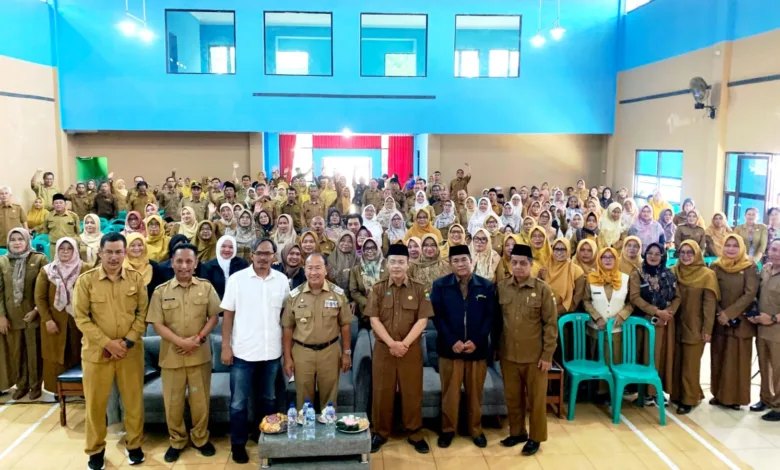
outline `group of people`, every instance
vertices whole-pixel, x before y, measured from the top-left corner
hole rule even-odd
[[[10,188],[0,186],[0,234],[8,253],[0,258],[0,390],[16,386],[13,399],[40,397],[42,387],[54,391],[58,374],[81,362],[87,402],[87,450],[90,468],[101,468],[105,446],[105,407],[115,378],[124,403],[130,463],[143,461],[143,347],[140,340],[148,322],[162,338],[160,362],[171,445],[165,460],[174,462],[189,442],[205,456],[216,452],[208,439],[208,411],[211,358],[207,338],[223,315],[221,360],[231,368],[231,438],[233,460],[248,462],[245,445],[250,434],[249,401],[256,398],[259,418],[276,411],[274,381],[280,371],[295,377],[298,408],[318,390],[321,408],[337,399],[339,371],[351,368],[350,323],[373,331],[377,339],[373,352],[372,451],[380,449],[392,431],[395,394],[401,393],[402,415],[410,444],[421,454],[430,451],[422,435],[422,335],[431,318],[436,331],[442,392],[442,430],[437,445],[448,448],[458,422],[461,385],[466,389],[469,431],[476,446],[488,445],[480,424],[482,395],[488,361],[499,358],[511,430],[503,445],[525,444],[522,454],[533,455],[546,438],[546,372],[568,352],[557,349],[559,316],[584,311],[592,317],[587,329],[590,359],[596,356],[597,338],[612,320],[613,360],[621,363],[621,323],[633,315],[647,319],[655,330],[655,361],[664,390],[649,390],[647,404],[666,392],[681,415],[701,402],[700,365],[705,343],[711,343],[713,405],[736,409],[749,404],[753,337],[757,346],[762,380],[760,401],[750,407],[768,421],[780,421],[780,296],[774,284],[780,282],[780,209],[769,210],[769,227],[761,223],[755,208],[745,211],[745,223],[730,229],[726,215],[717,212],[707,226],[690,198],[676,214],[658,191],[641,205],[623,188],[613,196],[609,188],[588,188],[583,180],[564,190],[550,186],[484,189],[478,199],[470,196],[471,168],[467,165],[447,184],[438,170],[429,178],[353,180],[350,187],[344,175],[314,177],[310,172],[259,174],[255,182],[247,175],[223,183],[217,178],[192,181],[170,175],[162,189],[151,190],[141,176],[129,191],[120,180],[80,183],[61,194],[51,173],[36,174],[30,183],[38,198],[28,213],[12,201]],[[52,262],[31,248],[31,233],[49,233]],[[100,219],[115,219],[126,210],[122,233],[104,232]],[[188,435],[182,418],[187,394],[194,424]],[[637,353],[647,358],[650,346],[640,337]],[[604,382],[597,400],[610,400]],[[666,266],[670,254],[678,260],[672,268]]]

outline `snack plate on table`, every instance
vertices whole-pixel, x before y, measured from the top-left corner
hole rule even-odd
[[[368,428],[370,424],[368,420],[364,418],[357,417],[350,415],[339,419],[336,423],[336,428],[339,432],[350,434],[359,433],[364,431]]]
[[[279,413],[274,413],[276,414],[269,415],[263,418],[260,425],[260,429],[263,433],[270,434],[279,434],[287,431],[287,419],[286,415]]]

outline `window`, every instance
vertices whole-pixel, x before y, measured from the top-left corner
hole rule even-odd
[[[427,15],[421,14],[361,14],[361,41],[360,46],[361,76],[370,77],[425,77],[427,72]]]
[[[517,15],[456,15],[455,48],[455,76],[471,78],[478,77],[501,78],[519,78],[520,56],[521,16]]]
[[[637,150],[636,157],[634,195],[639,206],[658,189],[661,193],[664,199],[670,203],[679,204],[682,198],[682,167],[683,151]]]
[[[264,12],[265,63],[265,75],[292,75],[333,76],[332,51],[332,13],[296,12]]]
[[[183,10],[166,10],[166,27],[167,73],[178,74],[236,74],[235,12],[231,11]]]
[[[653,0],[626,0],[626,13],[628,13],[642,6],[651,2]]]
[[[769,178],[770,162],[774,159],[774,154],[754,153],[727,153],[726,158],[726,174],[724,180],[724,211],[731,225],[739,225],[745,223],[744,214],[747,209],[754,208],[758,210],[760,221],[765,215]]]

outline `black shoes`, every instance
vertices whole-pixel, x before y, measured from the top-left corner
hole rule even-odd
[[[249,462],[249,457],[246,451],[245,445],[235,444],[231,447],[233,461],[239,464],[244,464]]]
[[[473,442],[477,447],[482,448],[486,448],[487,446],[487,440],[484,434],[480,434],[479,436],[472,438]]]
[[[776,411],[770,411],[770,412],[762,416],[762,420],[770,422],[776,422],[780,421],[780,412]]]
[[[437,440],[437,444],[439,448],[448,448],[451,444],[451,443],[455,436],[455,432],[447,432],[441,434]]]
[[[750,406],[750,408],[749,408],[751,412],[763,412],[767,410],[767,405],[761,401],[758,402]]]
[[[386,441],[378,435],[376,435],[376,434],[372,436],[371,447],[371,453],[375,453],[379,451]]]
[[[730,405],[724,404],[719,401],[715,398],[713,397],[709,402],[710,405],[717,406],[729,409],[736,411],[740,411],[741,407],[740,405]]]
[[[425,439],[422,439],[418,441],[415,441],[408,437],[407,442],[414,447],[415,451],[421,454],[427,454],[430,450],[428,445]]]
[[[528,435],[518,436],[511,436],[510,436],[499,442],[505,447],[513,447],[521,443],[528,441]]]
[[[125,449],[125,453],[128,458],[130,465],[138,465],[145,461],[145,457],[141,447],[134,449]]]
[[[180,449],[172,448],[174,447],[169,447],[166,452],[164,456],[164,458],[165,462],[170,463],[177,461],[180,455],[181,451]]]
[[[537,453],[540,447],[540,443],[536,441],[532,440],[528,440],[522,450],[522,455],[527,456],[531,456]]]
[[[677,414],[680,415],[684,415],[689,414],[692,410],[692,406],[680,404],[677,410]]]
[[[105,469],[105,462],[104,458],[105,454],[105,449],[99,453],[91,455],[89,458],[88,467],[89,470],[101,470]]]
[[[207,441],[207,443],[200,447],[197,447],[193,445],[193,447],[199,451],[202,456],[206,457],[210,457],[215,455],[216,454],[216,450],[213,444],[209,441]]]

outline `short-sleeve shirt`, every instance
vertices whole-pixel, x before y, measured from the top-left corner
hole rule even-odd
[[[503,329],[500,346],[501,357],[516,363],[535,363],[541,358],[550,360],[555,349],[557,336],[557,310],[553,293],[550,287],[540,280],[530,277],[520,285],[513,276],[498,283],[497,288],[498,299],[501,309]],[[555,325],[553,328],[544,328],[549,325]],[[554,329],[555,335],[551,336]]]
[[[416,322],[421,319],[433,317],[433,311],[431,303],[423,284],[412,280],[408,277],[398,286],[389,278],[381,280],[373,286],[370,292],[365,314],[369,317],[375,317],[379,319],[391,337],[396,341],[402,341],[409,333]]]
[[[55,244],[60,238],[67,237],[75,237],[81,233],[80,221],[76,213],[69,211],[65,211],[62,215],[55,212],[50,212],[44,220],[42,233],[49,233],[50,243]]]
[[[759,298],[759,310],[770,315],[780,315],[780,273],[772,274],[773,269],[771,265],[767,265],[763,267],[761,274],[761,284]],[[773,342],[774,343],[780,342],[780,323],[776,323],[771,325],[762,325],[758,326],[758,338]]]
[[[53,210],[53,196],[61,192],[57,186],[53,185],[47,188],[43,182],[38,182],[34,189],[35,194],[42,199],[44,208],[50,211]]]
[[[341,327],[350,324],[353,318],[345,292],[335,284],[326,281],[319,293],[314,293],[307,282],[299,286],[291,292],[282,319],[282,327],[293,329],[293,339],[307,345],[317,345],[327,343],[338,337]]]
[[[208,281],[194,277],[188,286],[182,286],[175,278],[157,287],[154,292],[150,301],[146,319],[147,323],[164,325],[181,338],[188,338],[198,335],[209,319],[218,315],[221,310],[220,301],[215,289]],[[162,368],[176,368],[196,366],[211,361],[211,350],[209,340],[204,343],[190,355],[186,356],[176,353],[176,345],[162,338],[158,364]]]
[[[27,217],[20,205],[9,203],[7,204],[0,204],[0,247],[5,247],[7,243],[7,236],[11,229],[21,227],[27,222]],[[30,227],[31,230],[34,227]]]

